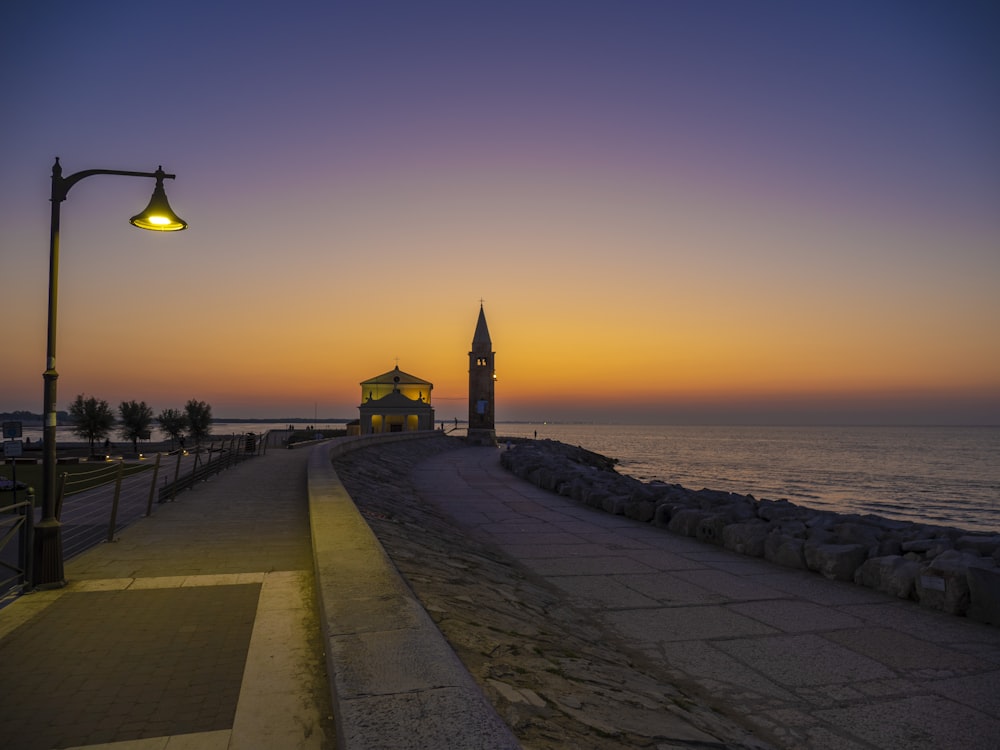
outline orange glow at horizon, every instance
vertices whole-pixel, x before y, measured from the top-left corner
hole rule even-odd
[[[971,337],[945,337],[945,325],[930,318],[904,329],[890,316],[864,324],[869,311],[859,304],[843,314],[847,321],[819,322],[815,310],[805,309],[801,316],[739,298],[728,304],[687,295],[666,295],[649,305],[623,296],[622,304],[593,308],[574,295],[547,295],[561,304],[549,305],[497,297],[484,305],[497,357],[498,414],[513,406],[542,412],[549,406],[641,406],[645,404],[722,405],[752,400],[770,403],[897,397],[904,393],[943,397],[979,394],[990,400],[1000,391],[1000,357]],[[87,316],[67,314],[59,350],[60,409],[82,391],[116,404],[123,400],[144,400],[156,409],[181,406],[189,397],[210,402],[216,415],[253,415],[253,403],[285,417],[319,408],[329,416],[352,418],[360,401],[360,382],[395,366],[434,383],[434,404],[441,417],[464,412],[468,383],[468,355],[475,323],[476,305],[414,302],[405,314],[394,308],[366,308],[357,297],[342,295],[298,318],[284,315],[285,305],[271,305],[271,313],[252,316],[203,304],[197,316],[182,325],[156,320],[136,336],[115,319],[95,328]],[[933,341],[936,355],[928,358],[920,342],[926,337]]]
[[[574,5],[572,24],[555,4],[469,4],[460,11],[417,4],[319,4],[308,15],[271,4],[248,4],[236,26],[223,5],[182,1],[184,21],[130,35],[127,15],[70,4],[56,17],[41,3],[14,4],[6,27],[5,126],[0,216],[5,325],[0,336],[0,411],[40,411],[45,354],[49,170],[57,147],[66,169],[169,167],[169,202],[192,226],[174,233],[136,231],[125,218],[150,197],[148,180],[86,180],[62,206],[57,363],[60,410],[82,392],[108,401],[143,400],[159,411],[193,398],[210,402],[216,416],[357,416],[361,381],[394,367],[430,381],[439,417],[465,413],[471,341],[482,297],[495,351],[497,414],[578,416],[674,404],[715,411],[752,403],[777,410],[855,403],[857,414],[884,401],[958,404],[960,419],[1000,421],[1000,190],[997,13],[983,4],[930,4],[916,15],[906,4],[778,4],[764,13],[750,4],[636,3],[622,13],[603,2]],[[133,83],[160,74],[146,48],[185,49],[169,111],[134,107]]]

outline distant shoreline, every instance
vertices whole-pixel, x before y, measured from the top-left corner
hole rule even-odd
[[[218,417],[212,419],[212,423],[257,423],[280,424],[314,424],[347,423],[354,420],[347,418],[229,418]],[[21,421],[23,427],[33,429],[40,429],[43,425],[42,415],[33,414],[29,417],[19,413],[1,413],[0,417],[1,421]],[[64,418],[58,421],[57,427],[72,427],[72,422]]]
[[[139,441],[135,451],[130,440],[112,440],[107,451],[104,450],[104,441],[95,441],[93,452],[88,440],[58,441],[56,447],[57,458],[82,458],[109,455],[113,458],[123,457],[130,458],[145,454],[167,453],[175,451],[181,447],[178,441],[165,440]],[[40,442],[34,442],[23,449],[22,459],[41,459],[43,450]],[[202,442],[202,448],[207,449],[214,443],[218,443],[232,439],[233,435],[210,435]],[[189,450],[193,449],[194,441],[185,437],[185,447]]]
[[[923,422],[861,422],[851,423],[829,422],[773,422],[761,421],[745,422],[737,419],[731,422],[699,421],[638,422],[626,420],[518,419],[496,420],[496,425],[581,426],[595,426],[686,428],[690,427],[747,428],[877,428],[978,428],[991,429],[1000,427],[1000,423],[944,422],[939,423]],[[314,417],[259,418],[251,417],[214,417],[213,423],[241,424],[310,425],[347,424],[357,419],[348,417]],[[43,423],[41,415],[22,412],[0,412],[0,421],[21,421],[24,429],[41,430]],[[72,426],[64,412],[60,412],[58,427],[67,429]],[[435,420],[450,424],[454,422],[453,417]],[[467,425],[467,419],[458,418],[459,425]]]

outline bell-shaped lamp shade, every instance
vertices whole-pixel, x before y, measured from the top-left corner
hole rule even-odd
[[[169,205],[162,182],[162,178],[158,178],[154,191],[147,207],[140,213],[130,218],[130,223],[139,228],[156,231],[179,231],[187,228],[187,223],[175,214]]]

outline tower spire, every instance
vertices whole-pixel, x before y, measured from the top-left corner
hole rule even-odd
[[[486,320],[482,302],[481,302],[479,314],[472,343],[474,350],[477,346],[483,346],[487,348],[491,348],[492,344]]]
[[[469,413],[467,442],[474,445],[496,445],[494,417],[494,387],[495,377],[494,354],[482,301],[469,356]]]

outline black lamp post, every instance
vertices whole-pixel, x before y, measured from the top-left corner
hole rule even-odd
[[[56,338],[60,228],[60,205],[66,198],[71,187],[84,178],[95,175],[115,175],[154,178],[156,183],[150,202],[144,211],[132,217],[129,222],[137,227],[157,231],[180,231],[188,225],[170,209],[163,187],[163,179],[174,179],[176,175],[164,173],[161,166],[154,172],[142,172],[98,169],[81,171],[64,178],[58,156],[52,169],[51,190],[50,256],[46,368],[44,373],[43,438],[42,518],[35,528],[33,578],[32,585],[36,587],[55,587],[64,585],[61,524],[56,515],[56,405],[57,401]]]

